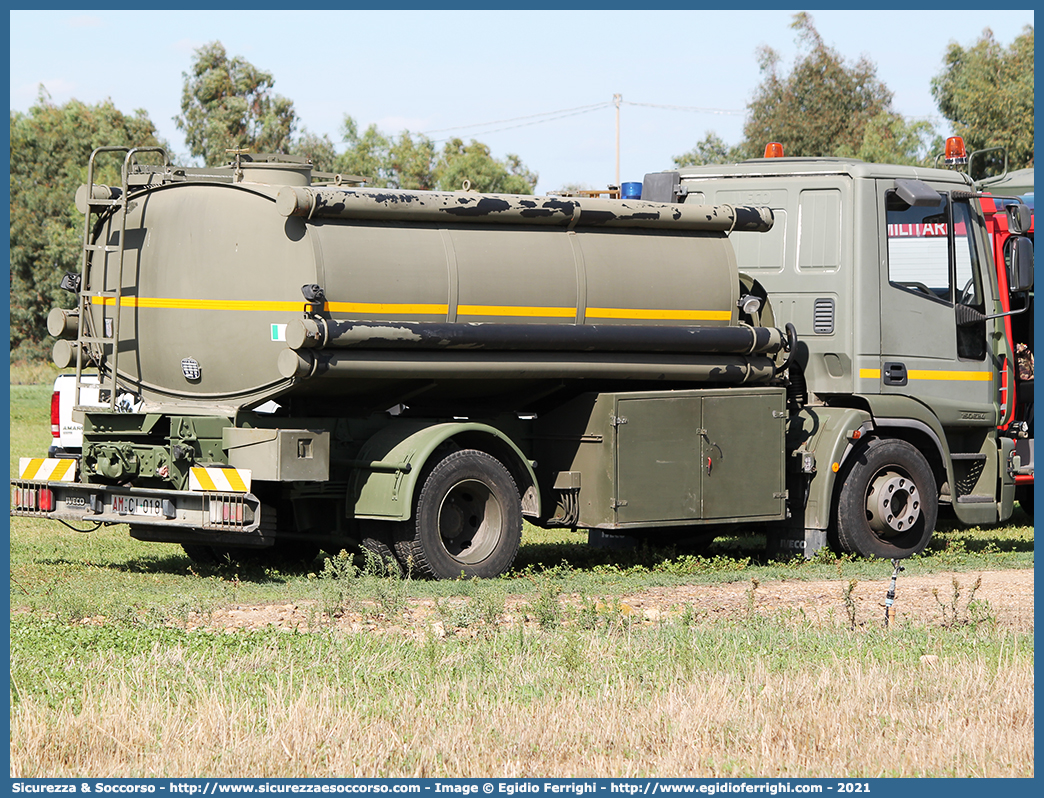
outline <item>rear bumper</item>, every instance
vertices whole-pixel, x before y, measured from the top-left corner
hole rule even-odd
[[[150,539],[180,542],[188,532],[194,540],[199,533],[235,536],[244,545],[249,545],[249,539],[257,538],[255,545],[265,545],[259,531],[261,516],[259,499],[251,493],[229,493],[133,488],[98,484],[15,479],[11,481],[11,516],[44,518],[66,522],[125,523],[149,529]]]

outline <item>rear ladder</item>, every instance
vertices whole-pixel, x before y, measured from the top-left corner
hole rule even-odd
[[[163,147],[147,147],[103,146],[95,149],[91,154],[88,166],[84,220],[83,247],[79,288],[74,407],[80,410],[80,394],[83,387],[83,370],[87,357],[99,366],[99,385],[89,384],[91,388],[98,387],[101,399],[107,390],[110,411],[116,410],[120,326],[125,246],[127,199],[129,192],[129,176],[139,153],[154,152],[162,154],[165,169],[171,164]],[[127,152],[122,166],[120,194],[115,197],[107,187],[94,183],[94,171],[97,155],[112,152]],[[119,229],[116,243],[91,243],[93,221],[107,212],[119,216]],[[94,329],[95,321],[89,312],[95,303],[113,306],[112,319],[103,319],[101,331]],[[110,254],[115,254],[115,290],[106,290]],[[101,253],[101,263],[93,262],[95,253]]]

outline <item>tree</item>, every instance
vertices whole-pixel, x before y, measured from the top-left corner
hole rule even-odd
[[[871,163],[884,163],[914,165],[924,165],[934,160],[935,155],[944,149],[944,140],[936,134],[933,124],[926,120],[908,120],[896,113],[885,111],[868,120],[858,149],[854,151],[845,146],[839,147],[834,154],[840,157],[852,157]]]
[[[391,145],[389,153],[389,169],[396,177],[397,186],[404,189],[429,190],[435,187],[434,163],[435,157],[434,142],[420,134],[415,141],[409,131],[404,131]]]
[[[163,144],[156,137],[156,128],[142,109],[128,116],[115,108],[110,100],[91,106],[74,99],[61,106],[55,106],[42,88],[37,100],[27,113],[11,112],[10,127],[10,291],[12,360],[43,359],[49,355],[50,344],[47,340],[46,316],[53,307],[75,307],[75,298],[58,287],[64,272],[79,273],[83,230],[83,216],[76,211],[74,203],[75,190],[86,181],[89,156],[95,147],[108,145],[151,146]],[[104,156],[98,160],[102,171],[95,175],[96,182],[119,184],[119,161],[117,156]]]
[[[840,152],[855,153],[861,151],[870,121],[877,119],[875,130],[880,131],[894,127],[896,114],[891,109],[892,93],[876,76],[876,66],[864,57],[849,66],[837,51],[826,45],[815,28],[811,16],[803,12],[795,15],[790,28],[796,30],[799,46],[803,51],[788,75],[779,72],[780,54],[768,47],[758,48],[759,67],[765,77],[748,106],[748,116],[744,127],[745,141],[741,147],[748,157],[761,157],[766,142],[777,141],[783,143],[785,154],[795,156],[832,156]],[[892,162],[892,153],[875,151],[875,156]],[[879,120],[882,114],[891,116]]]
[[[729,147],[714,131],[709,131],[693,150],[672,158],[676,167],[697,166],[716,164],[732,163],[743,158],[742,149],[738,146]]]
[[[510,154],[502,161],[495,159],[487,145],[473,140],[467,145],[460,139],[450,139],[437,156],[434,143],[425,136],[404,131],[397,137],[388,136],[371,124],[361,136],[356,121],[347,115],[342,125],[342,137],[348,148],[337,159],[337,171],[368,177],[368,186],[423,190],[459,190],[467,179],[474,191],[532,194],[538,176],[525,168],[518,155]]]
[[[367,186],[384,188],[397,186],[390,164],[391,141],[376,126],[371,124],[362,135],[359,135],[357,122],[350,116],[346,115],[341,126],[342,141],[347,145],[347,149],[337,157],[336,168],[337,172],[360,175],[367,178]]]
[[[474,140],[465,145],[461,139],[453,138],[446,142],[434,169],[436,184],[441,191],[459,190],[467,179],[472,190],[483,192],[525,194],[532,194],[539,176],[525,168],[517,155],[509,154],[504,162],[494,159],[487,145]]]
[[[292,101],[272,92],[274,80],[271,74],[260,70],[239,56],[229,60],[224,46],[216,40],[196,50],[191,72],[183,74],[182,113],[174,119],[179,130],[184,130],[191,156],[203,158],[206,165],[211,166],[226,163],[229,159],[226,149],[248,149],[253,152],[289,152],[297,120]]]
[[[874,163],[927,164],[942,145],[928,120],[909,120],[892,110],[892,92],[876,77],[876,66],[865,57],[847,65],[839,53],[825,44],[815,28],[811,16],[803,12],[796,14],[790,27],[796,31],[801,52],[789,74],[780,72],[781,56],[768,46],[756,50],[763,81],[748,104],[743,143],[730,147],[714,133],[709,131],[693,150],[673,158],[676,167],[730,162],[762,156],[767,142],[782,142],[786,156],[824,156],[853,157]]]
[[[1034,106],[1034,31],[1032,26],[1026,26],[1007,49],[997,42],[988,27],[977,42],[967,49],[952,41],[944,57],[944,69],[932,80],[931,89],[940,111],[953,125],[953,133],[963,137],[969,151],[1000,146],[1007,147],[1009,169],[1033,166]]]
[[[335,146],[328,136],[324,134],[320,136],[311,132],[305,128],[293,142],[290,148],[289,154],[309,158],[316,172],[331,172],[336,170],[337,155]]]

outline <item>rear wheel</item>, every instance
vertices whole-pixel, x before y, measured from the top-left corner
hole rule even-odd
[[[365,558],[373,562],[378,570],[389,576],[402,576],[402,568],[396,556],[394,549],[393,525],[387,522],[365,520],[360,522],[360,548]],[[367,568],[372,567],[368,561]]]
[[[400,526],[396,533],[395,549],[401,563],[412,573],[442,579],[465,577],[493,578],[506,571],[514,561],[521,541],[522,519],[519,491],[509,471],[495,458],[479,450],[463,449],[448,454],[432,467],[416,493],[413,518]]]
[[[837,529],[839,541],[843,549],[863,556],[890,559],[906,558],[922,551],[929,541],[938,517],[938,489],[933,473],[926,459],[915,447],[905,441],[892,439],[873,439],[852,457],[845,470],[838,501]]]

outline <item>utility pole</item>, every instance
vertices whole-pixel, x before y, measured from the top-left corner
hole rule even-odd
[[[620,185],[620,107],[622,99],[622,94],[614,94],[613,100],[616,110],[616,157],[615,180],[615,184],[618,188]]]

